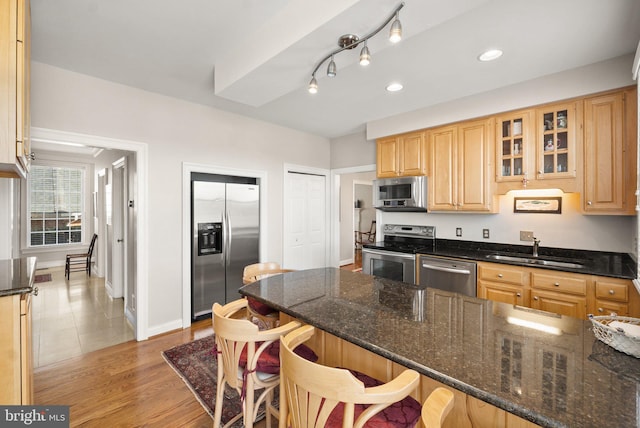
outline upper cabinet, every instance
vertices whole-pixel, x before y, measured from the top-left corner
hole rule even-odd
[[[385,138],[377,140],[377,177],[380,178],[406,176],[418,176],[427,174],[427,150],[425,136],[425,132],[419,131]]]
[[[496,208],[492,183],[493,148],[492,139],[493,119],[462,122],[455,125],[433,129],[428,132],[430,152],[430,174],[428,182],[429,190],[429,211],[495,212]]]
[[[576,165],[577,150],[576,145],[576,128],[580,126],[578,113],[577,102],[543,106],[537,109],[536,157],[537,163],[535,179],[540,180],[563,179],[573,179],[577,176]]]
[[[531,110],[527,110],[498,116],[496,119],[496,150],[497,157],[496,182],[516,182],[521,185],[525,179],[532,176],[531,172],[534,167],[533,162],[535,158],[535,150],[533,146],[534,139],[532,121],[535,113]]]
[[[583,211],[588,214],[635,214],[636,147],[637,123],[637,88],[610,93],[587,98],[584,102],[584,180]]]
[[[26,177],[30,164],[30,107],[29,103],[30,91],[30,7],[29,0],[11,0],[0,3],[0,155],[0,177]]]

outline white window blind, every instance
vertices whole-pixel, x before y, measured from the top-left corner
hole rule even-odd
[[[59,245],[82,242],[82,228],[84,184],[84,168],[32,165],[29,175],[29,240],[31,246],[40,246]]]

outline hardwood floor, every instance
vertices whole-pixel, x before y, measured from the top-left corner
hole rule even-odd
[[[172,347],[212,333],[211,320],[204,320],[193,324],[189,329],[169,333],[141,342],[131,341],[35,369],[34,377],[35,401],[37,405],[70,405],[70,426],[97,427],[212,427],[212,419],[205,411],[185,384],[162,358],[161,352]]]
[[[189,329],[175,331],[140,342],[130,341],[34,369],[34,396],[36,405],[70,405],[70,427],[77,427],[212,427],[213,420],[205,411],[185,384],[161,356],[162,351],[213,333],[210,319],[194,323]],[[341,268],[352,270],[361,267],[361,257],[356,253],[355,263]],[[267,425],[262,420],[253,426],[263,428]]]

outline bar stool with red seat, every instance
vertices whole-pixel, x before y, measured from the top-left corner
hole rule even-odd
[[[212,304],[213,326],[218,364],[218,374],[214,415],[214,428],[221,427],[221,422],[225,385],[229,385],[239,393],[243,402],[242,412],[226,423],[225,428],[242,418],[244,427],[253,427],[261,402],[265,404],[267,428],[271,427],[271,416],[278,416],[278,411],[273,404],[273,390],[279,383],[280,362],[279,355],[279,337],[300,326],[299,322],[293,321],[277,328],[261,331],[256,324],[245,318],[238,318],[247,307],[247,299],[239,299],[223,306],[217,303]],[[307,346],[296,348],[295,352],[306,358],[316,361],[317,357]],[[255,391],[263,390],[255,400]]]

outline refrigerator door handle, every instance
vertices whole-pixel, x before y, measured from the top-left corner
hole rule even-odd
[[[231,222],[229,214],[227,210],[225,210],[226,228],[226,233],[227,237],[226,242],[227,247],[226,250],[226,265],[229,265],[231,261],[231,257],[230,257],[232,241],[231,228]]]

